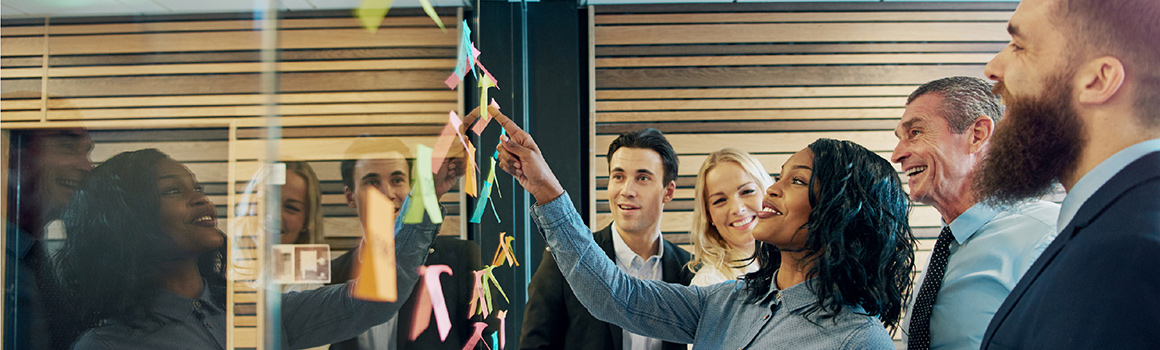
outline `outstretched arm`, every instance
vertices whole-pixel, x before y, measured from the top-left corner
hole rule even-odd
[[[627,275],[614,265],[593,240],[590,232],[548,166],[533,139],[499,111],[491,108],[491,113],[510,136],[498,145],[500,167],[517,179],[522,186],[536,198],[538,204],[532,208],[533,218],[552,249],[552,255],[579,301],[598,319],[615,324],[633,333],[673,342],[692,343],[708,295],[705,290],[657,281],[644,281]]]

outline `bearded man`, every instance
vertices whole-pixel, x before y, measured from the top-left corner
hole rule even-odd
[[[982,349],[1060,348],[1083,349],[1160,348],[1160,338],[1153,334],[1160,322],[1160,304],[1155,287],[1160,285],[1160,271],[1155,260],[1160,254],[1160,44],[1160,0],[1023,0],[1008,23],[1012,42],[986,66],[985,75],[998,82],[995,89],[1007,103],[1007,117],[997,125],[990,154],[985,158],[975,187],[981,197],[998,205],[1007,205],[1048,192],[1057,180],[1067,191],[1057,223],[1060,233],[1017,284],[992,319],[982,342]]]

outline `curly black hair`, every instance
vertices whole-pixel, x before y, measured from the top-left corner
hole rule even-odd
[[[173,241],[160,229],[157,169],[159,164],[170,157],[155,149],[145,149],[119,154],[93,169],[81,182],[63,216],[67,236],[63,247],[56,257],[59,266],[62,289],[70,292],[65,297],[77,304],[78,322],[91,326],[105,319],[112,319],[134,328],[142,327],[145,320],[160,321],[149,311],[159,292],[159,283],[166,272],[164,262],[171,260]],[[199,258],[198,267],[204,279],[213,287],[224,287],[226,282],[223,265],[226,250],[224,246],[206,253]],[[215,302],[225,307],[223,288],[211,288]]]
[[[818,281],[808,285],[817,296],[817,302],[805,311],[807,316],[821,311],[821,319],[830,318],[838,314],[844,305],[859,305],[870,315],[878,316],[888,328],[898,324],[904,299],[912,285],[910,276],[914,263],[913,248],[915,241],[908,222],[910,203],[897,173],[887,160],[853,142],[822,138],[808,145],[813,154],[813,169],[809,184],[811,209],[807,223],[808,233],[801,262],[805,266],[811,266],[806,275]],[[750,302],[761,302],[769,292],[781,258],[777,248],[769,244],[763,244],[755,253],[761,268],[745,277]]]

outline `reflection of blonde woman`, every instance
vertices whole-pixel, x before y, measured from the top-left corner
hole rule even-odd
[[[759,161],[746,152],[730,148],[726,148],[710,154],[699,170],[695,187],[695,199],[693,225],[690,235],[694,244],[694,257],[688,264],[696,273],[691,284],[705,286],[734,279],[741,275],[758,270],[757,262],[747,259],[754,255],[755,240],[751,232],[757,223],[757,214],[761,209],[761,203],[765,189],[774,183]]]
[[[279,205],[281,228],[279,241],[271,244],[303,244],[322,243],[322,228],[321,193],[318,178],[307,162],[286,162],[285,184],[281,185],[281,201]],[[256,234],[261,233],[258,209],[258,202],[263,199],[265,180],[270,167],[262,167],[255,174],[242,193],[231,228],[237,251],[231,252],[231,256],[236,257],[230,262],[231,279],[251,280],[255,289],[262,284],[261,267],[254,265],[256,250],[248,248],[257,246]],[[313,289],[323,284],[310,284],[308,285],[286,285],[283,291]]]
[[[321,193],[319,180],[312,168],[307,162],[297,161],[290,161],[286,163],[286,182],[281,188],[281,229],[281,244],[302,244],[323,243],[323,214],[321,208]]]

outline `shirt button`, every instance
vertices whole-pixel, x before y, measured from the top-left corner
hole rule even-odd
[[[194,304],[195,308],[201,308],[201,304],[200,301],[195,301]]]
[[[210,329],[214,328],[212,324],[213,323],[207,322],[206,321],[205,326],[208,328],[212,328]]]

